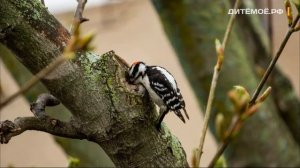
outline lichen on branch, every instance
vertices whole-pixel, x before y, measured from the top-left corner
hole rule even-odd
[[[52,95],[58,99],[69,109],[72,114],[70,122],[74,123],[72,127],[87,139],[100,145],[112,160],[117,167],[188,167],[185,153],[178,140],[173,136],[167,132],[167,128],[164,126],[162,132],[158,132],[155,127],[153,122],[156,115],[156,111],[153,104],[147,94],[137,94],[134,87],[128,84],[125,79],[125,73],[129,68],[119,59],[113,51],[100,56],[91,52],[79,52],[74,60],[65,62],[44,78],[43,77],[42,81]],[[32,73],[37,73],[63,52],[65,46],[70,38],[70,34],[52,15],[48,13],[44,6],[37,0],[29,1],[22,0],[17,3],[13,0],[6,0],[0,7],[0,33],[5,32],[1,35],[0,42],[16,54],[16,56]],[[41,120],[36,117],[31,117],[27,119],[37,122]],[[37,13],[39,17],[33,18]],[[18,127],[18,123],[12,122]],[[10,25],[8,30],[6,25]]]

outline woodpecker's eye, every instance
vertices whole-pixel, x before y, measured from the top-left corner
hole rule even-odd
[[[142,62],[136,62],[132,64],[130,68],[128,74],[129,72],[128,77],[128,82],[132,84],[136,84],[140,82],[141,79],[138,77],[143,77],[145,73],[146,69],[146,65]]]

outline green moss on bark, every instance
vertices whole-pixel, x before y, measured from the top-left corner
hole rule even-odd
[[[43,83],[52,95],[56,96],[72,113],[72,122],[75,128],[89,140],[96,143],[102,147],[117,167],[188,167],[184,151],[174,137],[170,135],[166,135],[168,142],[162,137],[165,135],[157,131],[154,125],[154,119],[157,114],[154,105],[150,100],[147,94],[136,94],[134,86],[129,85],[125,80],[125,73],[128,67],[117,60],[114,53],[108,53],[101,56],[91,53],[80,53],[75,60],[66,62],[49,75],[43,79]],[[13,0],[6,0],[0,7],[0,23],[15,23],[12,28],[4,32],[0,39],[0,42],[16,54],[16,56],[31,72],[36,73],[42,69],[56,57],[60,55],[70,36],[67,30],[61,26],[59,22],[42,7],[38,6],[34,8],[36,1],[26,1],[25,4],[18,4]],[[35,16],[28,13],[32,10],[36,10],[40,14]],[[7,27],[0,24],[1,33]],[[174,149],[175,155],[172,150],[167,149]],[[12,12],[17,15],[11,15]],[[27,3],[31,5],[24,5]]]

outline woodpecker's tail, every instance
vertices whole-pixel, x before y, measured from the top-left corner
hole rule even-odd
[[[181,110],[175,110],[174,112],[185,124],[185,120],[183,116],[180,111]]]
[[[185,108],[183,108],[186,118],[189,119],[189,116]]]

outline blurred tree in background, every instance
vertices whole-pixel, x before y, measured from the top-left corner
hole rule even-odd
[[[254,116],[249,119],[239,134],[233,141],[226,152],[226,156],[229,166],[239,167],[264,166],[300,166],[299,134],[300,122],[299,101],[287,78],[283,76],[279,69],[276,69],[269,84],[273,87],[272,100],[267,101]],[[201,105],[205,105],[207,100],[210,83],[216,59],[215,47],[214,42],[216,38],[220,39],[223,37],[229,17],[228,12],[231,5],[229,1],[211,0],[213,1],[195,0],[180,0],[176,1],[158,0],[153,0],[153,3],[160,17],[166,33],[170,40],[176,52],[179,59]],[[211,131],[216,135],[215,124],[215,118],[217,113],[223,113],[226,118],[228,125],[233,114],[232,106],[227,96],[228,91],[235,85],[241,85],[248,89],[251,94],[254,91],[261,77],[256,70],[257,66],[266,67],[271,59],[270,50],[270,43],[267,36],[257,15],[238,15],[238,23],[235,24],[225,51],[224,65],[217,88],[213,108],[213,116],[210,122]],[[251,2],[246,1],[241,8],[255,8]],[[284,104],[285,109],[280,108]]]

